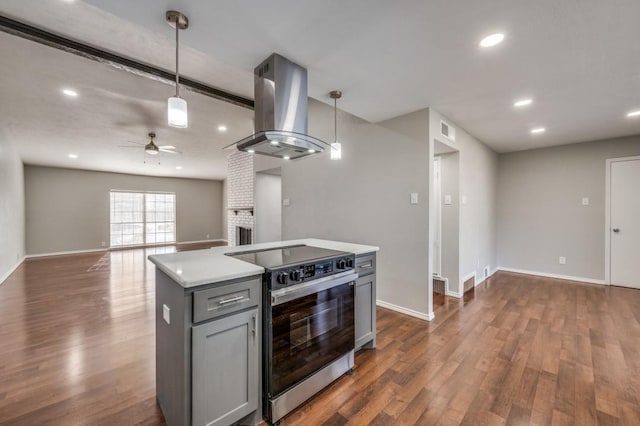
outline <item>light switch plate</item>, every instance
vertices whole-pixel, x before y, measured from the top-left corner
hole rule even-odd
[[[290,206],[290,199],[286,198],[284,199],[283,200],[283,206]]]
[[[563,264],[562,265],[566,264],[566,258],[564,256],[560,256],[559,259],[559,264]]]
[[[165,304],[163,304],[163,317],[164,321],[168,324],[170,324],[170,308]]]
[[[411,193],[410,196],[410,203],[413,204],[418,204],[418,193]]]
[[[467,204],[467,197],[466,195],[462,195],[461,200],[462,204]]]
[[[451,205],[452,203],[452,196],[450,195],[445,195],[444,198],[444,204],[447,205]]]
[[[584,206],[589,205],[589,198],[587,197],[583,197],[582,200],[582,205]]]

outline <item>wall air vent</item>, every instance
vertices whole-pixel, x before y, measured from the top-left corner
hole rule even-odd
[[[441,135],[445,137],[450,140],[455,141],[455,128],[451,127],[447,122],[441,121],[440,122]]]

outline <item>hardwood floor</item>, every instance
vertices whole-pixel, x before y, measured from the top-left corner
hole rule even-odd
[[[640,424],[640,290],[575,283],[500,272],[460,300],[436,295],[435,320],[429,323],[378,307],[378,349],[358,352],[354,376],[344,376],[282,421],[283,425],[395,424],[541,424]],[[171,251],[170,247],[65,256],[27,260],[0,288],[0,424],[163,424],[163,419],[155,400],[154,323],[154,272],[151,264],[144,259],[153,251]]]

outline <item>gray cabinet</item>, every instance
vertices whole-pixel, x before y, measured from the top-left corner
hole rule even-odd
[[[217,426],[232,424],[258,409],[258,377],[259,347],[258,342],[259,326],[259,310],[255,308],[192,327],[192,425],[206,425]]]
[[[246,424],[258,424],[262,418],[260,397],[261,393],[261,276],[255,276],[185,289],[160,270],[156,268],[156,391],[158,401],[168,426],[230,425],[240,421]]]
[[[363,347],[374,348],[376,339],[376,292],[375,253],[371,254],[367,254],[356,257],[355,268],[360,277],[356,280],[355,297],[355,347],[357,351]]]

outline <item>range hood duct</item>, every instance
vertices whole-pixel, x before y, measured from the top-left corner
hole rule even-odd
[[[287,159],[295,159],[317,154],[322,152],[326,149],[330,149],[330,145],[316,138],[307,135],[308,124],[307,87],[307,70],[283,57],[274,53],[254,69],[255,107],[255,133],[231,145],[242,151]]]

